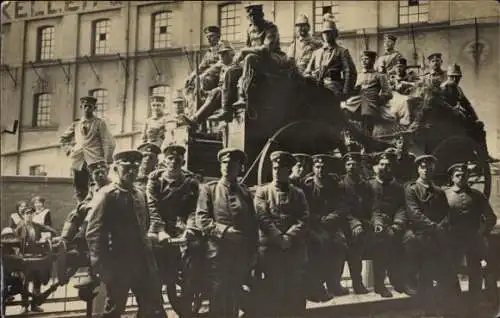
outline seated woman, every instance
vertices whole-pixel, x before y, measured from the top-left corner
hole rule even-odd
[[[16,204],[16,211],[10,215],[9,224],[10,227],[14,230],[16,229],[19,224],[23,221],[23,215],[22,211],[26,208],[28,202],[24,201],[18,201]]]

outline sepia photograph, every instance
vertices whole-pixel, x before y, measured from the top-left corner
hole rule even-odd
[[[195,0],[191,1],[0,1],[0,191],[1,317],[72,318],[309,318],[500,318],[500,0],[284,0],[238,1]]]

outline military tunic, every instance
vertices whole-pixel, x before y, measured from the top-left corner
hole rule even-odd
[[[152,117],[148,118],[144,127],[141,138],[143,143],[152,143],[159,147],[161,147],[165,139],[166,129],[166,120],[167,120],[166,116],[162,116],[158,117]]]
[[[398,74],[391,74],[389,78],[389,83],[391,88],[393,92],[396,92],[403,95],[408,95],[413,87],[415,86],[417,81],[418,81],[418,77],[412,72],[408,73],[409,72],[405,72],[404,75]]]
[[[465,95],[460,87],[456,83],[447,80],[440,85],[442,96],[447,103],[462,113],[470,124],[475,122],[479,119],[475,111],[470,102]]]
[[[385,52],[383,55],[379,56],[376,62],[375,63],[375,67],[374,67],[378,72],[386,74],[390,74],[395,72],[394,66],[395,68],[397,61],[403,57],[401,53],[395,50],[394,50],[390,52]],[[384,70],[381,69],[383,68]]]
[[[254,203],[260,227],[260,257],[259,264],[266,277],[261,285],[262,290],[254,291],[259,298],[259,308],[263,311],[260,316],[300,316],[305,311],[305,294],[303,290],[303,281],[307,257],[305,241],[309,216],[309,207],[303,191],[296,187],[289,184],[279,184],[274,181],[257,188],[254,199]],[[292,243],[291,247],[285,250],[281,249],[280,242],[282,235],[288,235]]]
[[[258,232],[258,225],[251,194],[247,188],[238,184],[232,184],[222,179],[211,182],[202,187],[196,210],[196,224],[204,232],[208,239],[207,257],[208,261],[208,279],[210,287],[210,312],[213,317],[237,317],[241,304],[240,293],[241,287],[250,273],[252,263],[257,254]],[[227,232],[229,227],[240,232],[236,235],[231,235]]]
[[[447,74],[444,70],[440,69],[436,71],[433,70],[424,74],[422,78],[422,81],[425,86],[438,90],[439,90],[441,84],[446,80]]]
[[[305,37],[299,36],[293,41],[288,48],[287,55],[289,58],[294,59],[296,65],[300,73],[303,73],[307,67],[312,57],[314,51],[318,50],[322,45],[320,41],[309,35]]]

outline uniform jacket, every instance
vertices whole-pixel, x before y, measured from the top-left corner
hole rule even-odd
[[[224,79],[225,74],[229,68],[233,67],[233,64],[227,65],[221,62],[223,61],[218,61],[218,62],[210,66],[205,72],[200,75],[200,82],[202,83],[203,89],[207,90],[212,89],[218,86],[222,87]]]
[[[197,201],[199,192],[199,182],[193,175],[183,172],[179,178],[172,182],[166,179],[161,175],[167,170],[163,169],[159,169],[150,173],[146,188],[150,219],[150,226],[149,231],[155,233],[164,230],[171,235],[176,236],[178,230],[177,225],[180,220],[182,225],[187,223],[189,218],[195,211]]]
[[[417,232],[422,232],[434,229],[438,223],[446,223],[449,208],[444,191],[439,187],[433,184],[427,186],[417,180],[408,184],[405,189],[405,195],[407,206],[408,216],[411,229]]]
[[[369,181],[369,185],[372,193],[371,195],[372,201],[372,221],[375,226],[379,225],[386,227],[393,225],[403,227],[407,224],[406,205],[403,186],[394,179],[390,181],[382,183],[377,177]]]
[[[259,223],[260,231],[260,239],[261,245],[267,245],[275,243],[284,234],[289,235],[296,244],[301,244],[306,233],[309,216],[309,207],[304,192],[300,189],[292,185],[278,186],[275,181],[258,187],[255,194],[254,203]]]
[[[322,46],[321,41],[317,39],[309,35],[305,37],[298,36],[294,39],[288,48],[287,52],[287,56],[295,61],[295,63],[300,73],[303,73],[307,67],[311,59],[314,52]]]
[[[257,248],[258,236],[258,227],[257,220],[250,191],[245,186],[238,184],[232,185],[221,179],[221,180],[209,182],[201,187],[196,210],[196,223],[198,228],[209,237],[209,249],[216,253],[222,248],[229,246],[238,247],[250,253],[255,253]],[[229,226],[241,232],[241,238],[236,242],[228,240],[225,234]]]
[[[362,178],[356,180],[348,175],[342,176],[339,186],[345,203],[347,219],[351,230],[359,226],[363,226],[363,223],[370,221],[371,215],[371,205],[372,200],[371,197],[372,193],[368,182]]]
[[[284,54],[281,50],[280,43],[280,38],[278,28],[275,24],[267,20],[263,22],[263,26],[260,28],[255,25],[250,24],[247,30],[247,35],[246,46],[256,48],[262,47],[266,49],[264,50],[271,53],[275,53]]]
[[[484,194],[477,190],[467,187],[464,190],[454,186],[452,186],[445,190],[445,194],[450,208],[449,211],[449,223],[452,230],[456,229],[467,233],[480,231],[485,234],[490,233],[496,223],[497,218]]]
[[[88,245],[91,264],[102,276],[115,275],[117,271],[129,275],[145,275],[144,269],[153,273],[157,270],[150,242],[147,236],[149,225],[146,196],[143,192],[136,189],[127,190],[112,182],[96,193],[89,205],[90,209],[87,218],[87,226],[85,238]]]
[[[324,44],[322,48],[320,48],[314,52],[304,73],[315,78],[318,82],[322,84],[327,88],[331,90],[337,95],[342,95],[346,96],[352,92],[357,79],[357,73],[355,65],[347,48],[345,48],[336,44],[332,47],[326,44]]]
[[[359,90],[359,98],[353,98],[349,100],[348,105],[349,110],[353,112],[357,111],[360,107],[361,111],[361,115],[372,116],[380,116],[381,112],[381,108],[387,106],[387,102],[393,97],[389,84],[387,76],[384,74],[375,72],[374,70],[365,70],[358,76],[356,86]]]
[[[158,118],[151,117],[147,119],[143,130],[141,138],[143,143],[152,143],[159,147],[161,147],[164,140],[165,140],[166,126],[166,120],[167,120],[166,116],[162,116]]]
[[[446,80],[447,74],[444,70],[441,69],[437,71],[432,70],[428,72],[423,75],[422,80],[423,84],[428,87],[437,89],[439,90],[441,84]]]
[[[82,118],[72,123],[59,139],[59,143],[64,146],[71,145],[70,154],[72,161],[72,168],[80,171],[86,162],[87,165],[101,161],[104,161],[109,164],[113,162],[112,156],[116,145],[115,141],[104,120],[96,117],[89,120]],[[88,132],[85,134],[85,129]]]
[[[478,120],[478,117],[475,111],[470,102],[465,95],[460,87],[455,83],[451,81],[446,80],[446,81],[442,83],[440,87],[442,96],[445,101],[450,105],[454,107],[458,107],[462,109],[462,111],[470,121],[474,122]]]
[[[401,53],[397,51],[394,50],[390,52],[386,52],[382,55],[378,57],[376,62],[375,63],[375,70],[382,73],[389,74],[393,73],[395,71],[394,68],[398,60],[403,57]],[[385,67],[385,71],[383,72],[382,71],[382,65],[386,66]]]
[[[410,92],[412,87],[418,82],[418,78],[414,73],[410,72],[411,73],[405,72],[405,74],[404,75],[396,74],[390,74],[389,79],[389,83],[392,90],[399,93],[400,94],[404,95],[408,95]]]

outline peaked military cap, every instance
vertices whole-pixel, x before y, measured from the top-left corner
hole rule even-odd
[[[330,155],[324,154],[317,154],[312,156],[312,160],[314,165],[318,164],[325,165],[330,167],[332,166],[339,161],[339,158],[334,157]]]
[[[348,152],[341,158],[346,162],[354,161],[357,162],[361,161],[362,156],[360,152]]]
[[[88,169],[92,171],[94,170],[103,169],[107,169],[107,165],[105,161],[97,161],[99,162],[92,163],[88,165]]]
[[[376,58],[377,54],[375,51],[372,51],[366,50],[362,52],[361,56],[367,56],[369,58],[374,60]]]
[[[213,33],[220,34],[221,32],[220,27],[215,25],[211,25],[213,26],[208,26],[204,28],[204,33],[206,34]]]
[[[392,162],[393,161],[395,161],[397,156],[396,153],[397,152],[395,148],[391,147],[389,147],[384,151],[375,155],[375,159],[377,163],[378,162],[383,159],[386,159]]]
[[[321,32],[336,31],[338,30],[336,24],[334,20],[334,16],[330,13],[328,13],[323,16],[323,23]]]
[[[437,58],[442,59],[442,53],[434,53],[430,54],[427,58],[428,60],[432,60],[435,56]]]
[[[241,150],[236,148],[225,148],[221,150],[217,153],[217,158],[219,162],[226,162],[232,159],[238,161],[243,164],[246,163],[247,157],[245,153]]]
[[[156,144],[152,143],[143,143],[137,147],[137,150],[143,153],[145,152],[148,153],[152,153],[156,155],[160,154],[161,152],[161,150]]]
[[[297,160],[295,161],[302,163],[302,164],[306,164],[312,162],[312,158],[309,154],[301,153],[296,153],[291,155]]]
[[[150,100],[151,102],[155,102],[164,103],[165,102],[165,98],[164,96],[154,95],[152,96],[151,96]]]
[[[298,17],[296,18],[295,25],[300,25],[305,24],[309,25],[309,21],[307,15],[300,13]]]
[[[115,164],[126,165],[139,165],[142,160],[142,153],[136,150],[129,150],[127,151],[122,151],[115,154],[114,153],[113,159],[115,163]]]
[[[457,171],[464,172],[465,174],[468,170],[468,164],[466,163],[455,163],[449,167],[447,171],[450,175]]]
[[[390,34],[384,34],[384,39],[390,39],[388,40],[396,41],[397,39],[398,38],[394,35]]]
[[[225,52],[232,51],[234,51],[234,49],[228,41],[223,41],[219,46],[218,53],[221,54]]]
[[[174,103],[183,103],[185,100],[181,90],[177,90],[176,93],[176,94],[173,100],[171,101]]]
[[[164,146],[162,151],[165,157],[166,156],[172,155],[177,156],[184,156],[186,151],[185,147],[184,147],[180,145],[171,144],[169,145]]]
[[[288,152],[284,151],[274,151],[274,152],[270,154],[270,161],[279,163],[284,166],[292,167],[296,163],[296,159],[293,156],[293,155]]]
[[[434,156],[432,155],[421,155],[416,158],[415,161],[414,161],[417,166],[422,162],[430,162],[435,163],[439,160]]]
[[[450,76],[462,76],[461,67],[457,64],[454,63],[454,64],[448,66],[447,71],[447,75]]]
[[[258,12],[262,12],[263,10],[263,6],[262,4],[252,3],[248,3],[244,5],[245,10],[248,12],[256,11]]]
[[[85,102],[90,103],[95,105],[97,103],[97,99],[93,96],[85,96],[80,98],[80,102]]]
[[[407,66],[407,59],[403,57],[401,57],[396,60],[396,65],[402,65]]]

